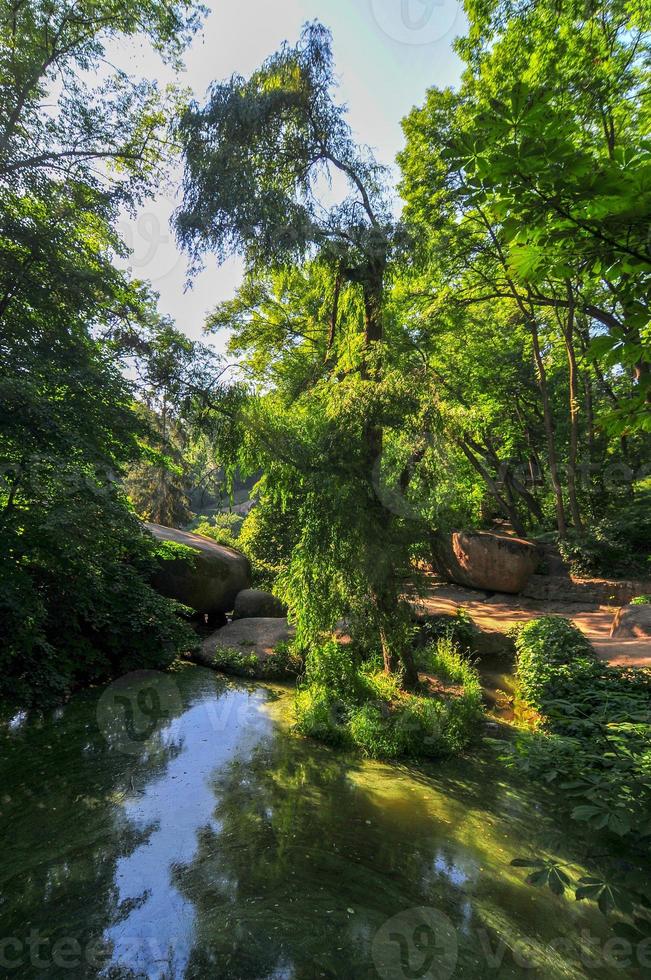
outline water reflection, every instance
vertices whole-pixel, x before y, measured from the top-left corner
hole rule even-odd
[[[42,720],[24,719],[3,735],[1,824],[4,844],[0,877],[0,973],[4,976],[202,978],[375,978],[379,976],[546,977],[622,976],[616,969],[579,959],[586,929],[601,942],[606,938],[601,919],[580,904],[528,889],[508,861],[548,842],[555,825],[528,796],[505,784],[502,771],[488,760],[450,764],[428,771],[363,762],[287,736],[283,719],[289,696],[281,691],[229,682],[199,668],[189,667],[173,676],[180,696],[139,752],[120,752],[118,738],[104,738],[96,721],[101,691],[79,697],[58,714]],[[426,927],[400,915],[418,908],[434,909],[450,925],[455,944],[452,975],[449,945],[426,973],[428,946],[415,942]],[[406,956],[393,967],[378,952],[378,931],[396,915],[387,940]],[[28,938],[35,929],[42,942],[35,963]],[[56,945],[67,940],[67,961],[55,957]]]

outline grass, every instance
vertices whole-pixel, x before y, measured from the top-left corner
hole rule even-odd
[[[303,662],[299,655],[293,650],[290,644],[280,643],[267,658],[260,659],[254,652],[247,654],[233,648],[217,646],[214,653],[212,664],[214,668],[226,674],[254,679],[271,680],[281,680],[295,678],[302,672]]]
[[[461,752],[473,739],[483,714],[481,686],[477,670],[448,637],[442,637],[423,652],[428,676],[419,692],[402,691],[394,678],[370,666],[360,667],[351,685],[327,684],[323,677],[307,679],[298,689],[296,697],[296,732],[333,744],[355,748],[371,758],[437,758]]]

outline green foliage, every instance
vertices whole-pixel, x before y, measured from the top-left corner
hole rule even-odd
[[[481,688],[477,672],[450,640],[442,639],[429,651],[428,666],[444,686],[435,696],[402,691],[395,678],[379,670],[371,664],[355,664],[344,647],[330,640],[316,655],[308,654],[305,677],[296,694],[296,730],[301,734],[334,744],[352,747],[373,758],[426,757],[435,758],[461,752],[475,735],[483,711]],[[455,687],[448,693],[444,685]]]
[[[436,444],[426,464],[441,487],[450,486],[447,508],[439,506],[443,520],[479,524],[501,515],[522,532],[557,527],[561,536],[587,537],[591,573],[612,574],[611,559],[622,574],[631,574],[645,549],[634,550],[625,569],[626,551],[614,530],[598,526],[633,498],[636,476],[645,473],[649,449],[651,383],[648,226],[650,213],[648,119],[648,8],[639,0],[626,6],[611,1],[591,7],[493,1],[467,4],[469,35],[456,43],[466,68],[458,91],[430,89],[423,107],[412,111],[403,124],[407,144],[400,156],[405,217],[413,233],[412,262],[395,290],[395,300],[409,324],[409,336],[434,380],[431,411],[447,439],[443,450]],[[603,550],[585,531],[607,544]]]
[[[630,602],[631,605],[644,605],[651,604],[651,595],[647,594],[645,594],[632,598]]]
[[[161,541],[156,543],[154,555],[159,562],[182,561],[189,565],[196,565],[198,558],[198,552],[193,548],[179,542],[169,541]]]
[[[210,538],[220,544],[237,549],[242,550],[239,540],[244,519],[241,515],[229,512],[216,514],[212,519],[203,519],[190,528],[195,533]]]
[[[429,616],[421,621],[420,634],[426,645],[434,643],[440,639],[446,639],[466,650],[471,648],[479,633],[478,628],[466,610],[461,607],[455,611],[454,615]]]
[[[140,668],[165,668],[182,652],[194,646],[194,634],[183,620],[184,608],[156,594],[146,582],[156,563],[150,539],[143,537],[123,506],[99,496],[92,510],[83,495],[68,501],[76,509],[77,522],[81,515],[100,530],[92,532],[78,526],[58,527],[57,516],[65,518],[66,510],[54,508],[32,536],[29,523],[20,538],[23,559],[16,565],[14,554],[3,553],[0,610],[0,627],[8,640],[2,647],[0,697],[10,702],[27,705],[56,701],[81,684],[96,683],[117,674]],[[5,535],[6,545],[16,540]]]
[[[233,347],[245,355],[255,393],[242,416],[237,462],[245,473],[262,468],[265,478],[262,506],[268,503],[289,522],[290,552],[268,546],[263,512],[254,514],[239,539],[260,552],[263,572],[280,571],[274,589],[294,614],[299,643],[315,648],[343,615],[372,633],[392,668],[414,676],[403,634],[399,579],[408,562],[411,533],[384,502],[380,489],[385,435],[390,427],[399,431],[409,409],[417,406],[406,377],[393,370],[384,345],[389,261],[401,247],[403,235],[392,219],[384,187],[385,173],[366,150],[356,145],[345,117],[345,107],[334,101],[335,79],[329,31],[316,22],[305,26],[296,45],[285,44],[246,79],[238,76],[212,87],[205,106],[192,105],[179,122],[178,133],[184,152],[184,199],[175,220],[179,238],[197,266],[209,252],[222,261],[235,251],[243,256],[247,275],[237,298],[214,311],[211,328],[234,327]],[[323,187],[336,172],[344,191],[333,200]]]
[[[632,872],[648,860],[651,835],[651,670],[610,667],[592,655],[569,622],[549,617],[529,623],[519,630],[516,642],[518,653],[518,675],[521,697],[541,714],[542,729],[520,734],[506,760],[530,776],[558,789],[559,802],[590,838],[606,838],[605,844],[594,843],[593,848],[613,857],[601,864],[599,877],[590,876],[571,883],[578,899],[594,899],[605,914],[617,909],[633,917],[627,927],[640,938],[651,933],[648,889],[643,875],[641,882]],[[528,878],[533,885],[548,885],[561,893],[571,882],[566,876],[547,874],[542,862],[534,862],[541,867]]]
[[[194,531],[227,546],[232,547],[246,555],[251,564],[252,580],[254,587],[273,592],[274,585],[278,577],[287,567],[297,532],[293,519],[291,500],[275,504],[274,500],[262,491],[254,506],[245,517],[232,513],[222,513],[209,520],[203,520],[194,527]]]
[[[179,238],[197,261],[209,250],[221,261],[234,252],[245,256],[248,268],[280,267],[304,258],[312,245],[328,243],[326,253],[333,259],[342,249],[351,252],[350,241],[345,241],[344,229],[352,235],[357,259],[366,249],[364,238],[373,233],[377,261],[381,263],[385,232],[378,222],[387,216],[380,192],[382,169],[356,146],[345,118],[345,108],[335,103],[332,95],[335,84],[330,34],[320,23],[305,24],[297,45],[285,44],[246,79],[238,75],[212,87],[205,107],[192,104],[179,121],[178,134],[185,155],[184,200],[176,218]],[[352,194],[328,209],[317,192],[320,180],[331,173],[330,167],[339,171],[351,185]]]
[[[47,190],[47,181],[108,188],[125,204],[141,198],[153,179],[162,177],[161,164],[165,152],[167,120],[178,108],[179,95],[172,87],[163,93],[155,82],[117,71],[106,56],[106,47],[119,38],[135,38],[158,51],[166,60],[179,64],[180,54],[197,30],[203,8],[190,0],[135,0],[98,0],[84,8],[83,16],[63,0],[37,1],[22,5],[3,3],[0,18],[0,89],[3,111],[0,123],[0,182],[13,183],[14,187]],[[93,86],[90,81],[99,77],[103,80]],[[60,83],[52,88],[53,77]]]
[[[568,563],[572,572],[577,575],[613,577],[624,576],[647,576],[651,569],[651,494],[640,490],[635,499],[628,503],[620,500],[610,513],[595,523],[590,533],[580,537],[570,536],[566,541],[558,541],[562,556]]]
[[[260,658],[254,653],[245,654],[238,650],[220,646],[216,647],[212,663],[215,668],[225,673],[253,679],[272,680],[283,680],[296,678],[303,671],[303,660],[290,644],[280,643],[268,657]]]
[[[0,12],[0,312],[0,538],[0,697],[26,705],[60,698],[81,684],[97,682],[136,667],[166,666],[194,641],[179,606],[157,595],[147,583],[155,567],[154,547],[139,525],[119,484],[128,467],[138,464],[148,433],[144,417],[133,411],[134,386],[121,374],[126,350],[139,349],[155,315],[149,290],[117,269],[113,259],[128,253],[115,228],[120,208],[134,208],[161,172],[165,156],[166,113],[178,96],[161,96],[155,84],[113,71],[104,59],[106,44],[127,37],[144,39],[174,61],[197,26],[198,9],[188,2],[102,2],[78,6],[38,2],[3,6]],[[87,83],[98,73],[106,79],[93,89]]]
[[[265,496],[263,492],[243,522],[236,546],[250,559],[254,586],[271,592],[278,577],[287,568],[292,548],[296,541],[297,531],[295,517],[292,511],[291,494],[288,500],[275,502],[272,496]]]
[[[557,616],[547,616],[529,622],[517,629],[515,638],[517,655],[517,675],[522,698],[530,706],[541,712],[555,696],[563,693],[569,683],[579,685],[584,681],[588,682],[599,673],[599,669],[593,649],[581,631],[564,618]]]

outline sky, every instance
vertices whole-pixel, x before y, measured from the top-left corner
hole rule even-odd
[[[246,76],[285,40],[295,41],[304,22],[317,19],[331,29],[340,100],[349,106],[349,121],[359,142],[371,146],[380,162],[392,166],[403,141],[400,121],[414,105],[422,104],[427,87],[456,85],[462,65],[451,47],[455,37],[465,31],[461,0],[327,0],[229,0],[212,0],[204,25],[185,55],[185,69],[178,80],[202,102],[210,83],[237,73]],[[127,263],[135,277],[149,280],[159,295],[159,311],[174,318],[178,327],[195,339],[201,338],[206,314],[219,302],[233,295],[242,277],[241,261],[233,258],[220,267],[208,258],[206,269],[195,278],[191,289],[186,288],[187,259],[177,248],[168,221],[178,201],[179,170],[153,201],[147,201],[135,218],[124,216],[119,227],[133,253]],[[136,44],[123,42],[111,51],[111,61],[130,72],[158,79],[162,84],[175,78],[155,54]],[[210,340],[219,349],[224,348],[224,336]]]

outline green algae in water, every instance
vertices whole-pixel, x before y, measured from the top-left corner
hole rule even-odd
[[[530,888],[509,864],[513,857],[536,853],[556,854],[581,868],[564,833],[526,791],[507,784],[504,772],[488,758],[420,768],[366,762],[293,737],[286,732],[292,694],[281,688],[231,682],[201,668],[189,667],[154,680],[154,701],[144,696],[138,676],[118,686],[119,705],[130,714],[129,725],[111,724],[103,691],[86,692],[45,718],[18,718],[3,732],[0,820],[4,845],[0,873],[0,974],[19,977],[284,978],[524,977],[559,978],[635,976],[603,955],[610,937],[603,918],[590,906]]]

